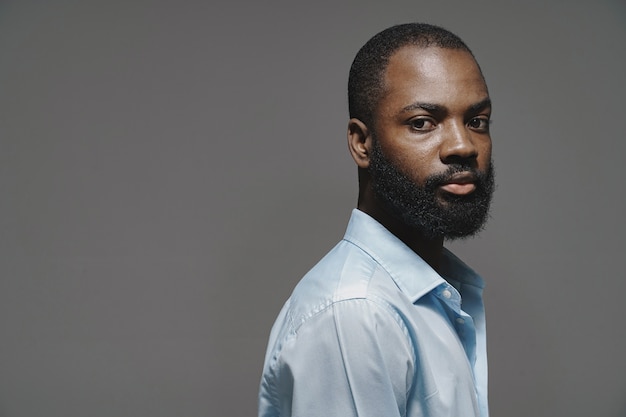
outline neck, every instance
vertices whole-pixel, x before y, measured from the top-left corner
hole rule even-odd
[[[435,270],[440,273],[440,267],[443,250],[443,238],[427,238],[420,230],[407,226],[399,219],[391,214],[386,210],[375,200],[362,198],[360,194],[357,208],[369,215],[380,223],[402,241]]]

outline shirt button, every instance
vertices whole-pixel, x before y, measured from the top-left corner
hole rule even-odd
[[[442,295],[447,299],[451,298],[452,293],[448,290],[447,289],[442,292]]]
[[[457,318],[456,321],[458,324],[464,324],[465,322],[466,321],[462,318]]]

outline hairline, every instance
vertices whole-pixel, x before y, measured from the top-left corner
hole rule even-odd
[[[478,69],[480,75],[484,82],[485,80],[478,62],[469,48],[446,46],[442,46],[434,42],[424,45],[423,42],[414,42],[412,39],[403,44],[398,46],[387,58],[383,60],[384,64],[380,70],[380,77],[378,77],[379,82],[377,86],[377,92],[375,95],[375,101],[368,106],[370,110],[369,121],[361,120],[364,123],[371,129],[375,129],[375,121],[376,119],[375,114],[377,113],[379,104],[388,94],[387,81],[387,72],[392,58],[406,48],[415,48],[423,50],[430,49],[453,50],[466,52],[472,58]],[[489,99],[489,105],[491,102]]]

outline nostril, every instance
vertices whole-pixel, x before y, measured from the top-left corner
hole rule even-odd
[[[477,153],[474,153],[468,156],[463,156],[456,154],[449,155],[444,158],[442,158],[442,162],[449,164],[453,164],[465,166],[473,168],[477,168]]]

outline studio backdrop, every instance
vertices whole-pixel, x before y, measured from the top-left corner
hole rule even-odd
[[[28,1],[0,2],[0,417],[251,416],[256,414],[257,391],[269,330],[277,313],[300,277],[341,238],[357,196],[356,168],[347,151],[347,73],[359,46],[377,32],[398,22],[423,21],[440,25],[460,35],[474,51],[486,78],[494,105],[492,132],[498,186],[490,222],[481,236],[449,246],[486,279],[491,415],[513,417],[626,417],[626,326],[622,317],[626,279],[623,266],[625,226],[624,177],[626,94],[626,8],[623,1],[522,2],[492,1],[384,1],[309,2],[88,0]]]

